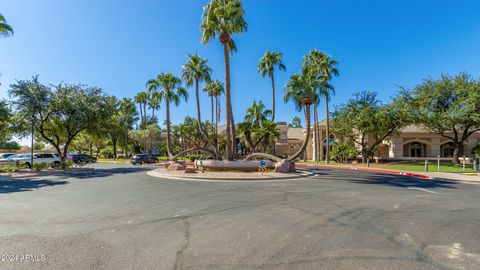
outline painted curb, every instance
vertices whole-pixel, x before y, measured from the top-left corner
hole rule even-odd
[[[150,176],[160,178],[167,179],[182,180],[189,181],[212,182],[264,182],[279,181],[283,181],[306,178],[316,175],[314,172],[308,172],[304,175],[294,176],[283,177],[261,178],[253,178],[255,177],[249,178],[219,178],[197,177],[193,178],[180,176],[175,176],[167,174],[160,173],[153,170],[145,173]]]
[[[296,166],[311,168],[330,169],[356,170],[360,171],[371,172],[383,173],[386,174],[399,175],[424,179],[433,179],[433,178],[427,175],[399,171],[384,169],[379,169],[363,167],[340,166],[328,165],[305,164],[304,164],[296,164]]]

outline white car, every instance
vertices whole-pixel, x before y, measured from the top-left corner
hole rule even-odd
[[[0,166],[15,165],[16,165],[16,162],[15,162],[10,159],[9,158],[16,155],[15,153],[1,153],[0,156]]]
[[[56,166],[60,165],[60,160],[58,156],[54,154],[46,153],[34,153],[33,158],[34,165],[35,164],[43,163],[50,164]],[[12,160],[18,163],[18,165],[26,165],[27,167],[31,167],[31,154],[23,154],[15,156],[14,156],[10,158]]]

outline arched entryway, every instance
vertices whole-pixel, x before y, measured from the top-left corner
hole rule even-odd
[[[453,142],[449,142],[442,144],[440,147],[440,153],[441,157],[453,157],[454,152],[455,148]]]
[[[405,143],[403,147],[403,156],[406,157],[412,157],[416,158],[427,157],[428,155],[429,150],[429,146],[426,144],[422,142],[418,141],[414,141],[406,143]]]

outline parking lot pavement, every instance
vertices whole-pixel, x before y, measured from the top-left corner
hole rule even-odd
[[[442,180],[429,180],[351,171],[317,170],[314,177],[279,182],[227,183],[181,181],[155,178],[145,175],[151,167],[120,164],[94,164],[93,169],[67,175],[16,179],[0,178],[0,255],[15,262],[0,261],[0,269],[440,269],[477,269],[480,264],[480,186]],[[25,255],[30,255],[28,262]]]

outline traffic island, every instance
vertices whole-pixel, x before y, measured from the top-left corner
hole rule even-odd
[[[223,181],[221,182],[230,181],[267,181],[278,180],[299,179],[309,177],[314,175],[313,172],[306,170],[298,170],[297,172],[287,173],[282,173],[271,171],[262,172],[226,171],[220,171],[208,170],[202,171],[197,170],[193,171],[189,166],[189,170],[177,171],[168,170],[162,167],[157,169],[147,172],[148,175],[155,177],[169,179],[199,181]]]

